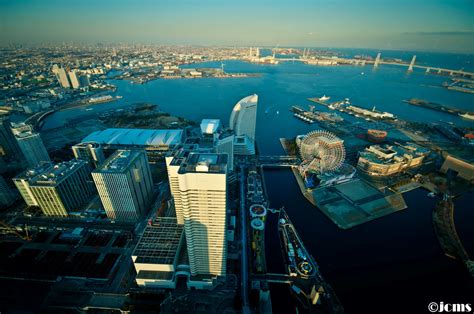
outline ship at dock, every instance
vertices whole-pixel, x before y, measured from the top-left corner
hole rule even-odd
[[[290,110],[293,114],[294,117],[299,119],[309,124],[312,124],[318,121],[339,122],[343,121],[343,118],[336,113],[315,111],[315,106],[309,106],[309,110],[306,110],[298,106],[293,106]]]
[[[368,121],[375,120],[396,120],[397,118],[394,114],[387,112],[376,110],[376,106],[373,106],[371,110],[356,106],[352,105],[348,98],[338,101],[330,103],[325,101],[321,101],[321,98],[308,98],[308,100],[321,105],[327,106],[329,109],[336,110],[352,115],[358,118],[364,118]]]
[[[103,95],[105,96],[92,97],[88,99],[87,104],[96,104],[109,102],[122,98],[122,96],[116,96],[114,97],[110,95]]]
[[[281,246],[287,270],[287,274],[292,278],[291,283],[291,292],[300,303],[303,308],[310,313],[344,313],[343,307],[332,288],[324,279],[321,274],[318,266],[312,255],[306,249],[294,226],[290,220],[285,210],[282,208],[279,213],[279,219],[278,228]]]

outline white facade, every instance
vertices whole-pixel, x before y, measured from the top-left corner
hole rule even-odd
[[[178,171],[180,167],[180,163],[175,160],[172,164],[172,162],[175,157],[171,156],[167,156],[165,159],[167,168],[167,172],[169,181],[170,189],[171,194],[174,200],[176,215],[177,219],[177,223],[181,225],[184,224],[184,220],[182,210],[181,198],[179,192],[179,188]]]
[[[74,89],[78,89],[81,85],[80,80],[80,78],[76,71],[77,70],[73,70],[68,72],[72,88]]]
[[[227,194],[227,154],[191,154],[181,164],[176,175],[177,179],[170,183],[174,199],[177,216],[182,215],[184,222],[184,227],[191,272],[192,276],[202,275],[225,276],[226,272],[226,260],[227,252],[226,229]]]
[[[254,95],[249,96],[242,99],[235,105],[231,114],[229,125],[230,129],[234,130],[236,136],[246,136],[253,141],[255,140],[256,120],[257,115],[257,111],[258,95],[254,94]]]
[[[94,181],[102,203],[109,219],[113,220],[135,222],[144,216],[148,209],[153,193],[153,185],[148,160],[144,151],[138,151],[118,150],[104,162],[102,166],[93,171],[92,176]]]

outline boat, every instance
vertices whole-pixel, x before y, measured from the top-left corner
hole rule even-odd
[[[437,194],[435,192],[431,192],[426,195],[430,198],[435,198]]]
[[[330,99],[330,97],[325,95],[321,96],[323,97],[318,98],[319,101],[324,102]]]
[[[87,108],[86,111],[92,111],[94,109],[92,108]]]
[[[388,133],[387,132],[382,130],[368,129],[367,132],[367,140],[377,143],[384,141],[387,136]]]
[[[459,114],[460,117],[470,120],[474,120],[474,114],[470,113],[465,113],[463,114]]]

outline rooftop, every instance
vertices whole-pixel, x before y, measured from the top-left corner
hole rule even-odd
[[[200,125],[201,131],[204,134],[213,134],[219,129],[220,125],[220,120],[218,119],[203,119]]]
[[[109,129],[93,132],[83,139],[83,142],[96,142],[101,144],[118,145],[154,146],[172,146],[180,144],[182,140],[183,130],[177,129],[133,129],[109,128]]]
[[[209,173],[226,173],[227,165],[227,154],[203,153],[190,153],[184,162],[182,163],[178,173],[200,172]]]
[[[26,171],[15,178],[19,179],[28,179],[31,186],[56,186],[82,166],[88,163],[86,161],[73,159],[74,160],[62,162],[55,165],[48,163],[32,169]]]
[[[183,232],[183,226],[177,224],[177,219],[174,217],[158,217],[151,224],[147,226],[132,255],[137,257],[135,263],[169,264],[173,264],[177,253]]]
[[[143,151],[137,150],[118,150],[110,156],[102,165],[97,168],[94,172],[109,172],[113,173],[122,172],[126,170],[133,162]]]
[[[394,154],[389,158],[384,158],[373,152],[366,149],[366,151],[360,152],[360,156],[372,162],[380,164],[390,164],[398,162],[410,158],[415,158],[429,153],[428,149],[412,143],[407,143],[404,145],[385,145],[381,146],[377,145],[371,146],[373,148],[388,155]]]

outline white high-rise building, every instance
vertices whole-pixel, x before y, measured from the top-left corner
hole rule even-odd
[[[50,162],[50,158],[41,138],[39,134],[34,132],[30,130],[24,130],[18,133],[14,131],[17,142],[27,162],[30,167],[35,167],[42,162]]]
[[[112,220],[131,222],[135,222],[144,217],[149,208],[150,203],[153,195],[153,184],[148,160],[145,151],[135,150],[117,150],[114,154],[109,157],[102,165],[92,172],[92,176],[98,191],[100,198],[108,217]]]
[[[69,71],[68,73],[72,88],[75,89],[79,89],[77,88],[81,87],[80,76],[78,75],[76,70],[71,70],[73,71]]]
[[[165,160],[167,168],[168,180],[169,178],[170,191],[173,198],[176,213],[177,223],[181,225],[184,224],[184,220],[182,211],[181,196],[180,198],[179,186],[178,171],[182,163],[185,159],[184,151],[174,156],[169,156],[165,157]]]
[[[229,125],[230,129],[234,131],[236,136],[246,136],[253,141],[255,140],[256,120],[257,115],[257,111],[258,95],[254,94],[255,95],[248,96],[242,99],[235,105],[231,114],[230,121]]]
[[[56,76],[58,80],[58,81],[63,88],[71,88],[71,83],[69,79],[68,74],[65,69],[66,68],[60,67],[59,68],[56,64],[52,66],[52,71]]]
[[[211,153],[190,153],[187,157],[179,156],[171,161],[167,161],[168,168],[179,166],[177,172],[170,175],[173,180],[170,184],[175,202],[176,213],[178,217],[182,216],[184,227],[191,272],[192,276],[202,275],[212,277],[225,276],[226,272],[227,242],[226,238],[227,190],[227,169],[228,155]]]

